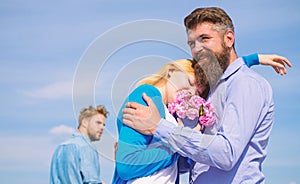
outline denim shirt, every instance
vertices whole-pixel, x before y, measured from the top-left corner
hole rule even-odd
[[[100,173],[100,169],[99,156],[96,148],[87,137],[79,133],[74,133],[71,139],[65,142],[58,146],[53,155],[51,163],[50,174],[50,184],[101,184]]]

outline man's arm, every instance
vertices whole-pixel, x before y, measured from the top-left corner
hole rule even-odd
[[[126,104],[126,108],[123,109],[123,123],[128,126],[141,133],[147,135],[152,135],[154,134],[159,123],[161,119],[162,119],[156,106],[151,98],[145,93],[143,93],[143,98],[147,104],[149,106],[145,106],[135,102],[129,102]],[[168,122],[171,124],[173,123]]]
[[[174,152],[177,152],[183,156],[188,157],[197,162],[203,163],[224,170],[230,170],[235,165],[252,136],[257,124],[258,118],[262,110],[262,107],[265,101],[262,95],[264,92],[260,91],[256,81],[251,81],[247,84],[243,81],[239,81],[239,84],[235,84],[242,88],[244,85],[248,86],[246,93],[240,93],[236,94],[229,91],[228,102],[224,112],[225,117],[221,120],[223,125],[223,131],[219,132],[215,135],[210,135],[204,134],[186,127],[176,127],[158,116],[156,111],[152,104],[151,99],[145,96],[145,99],[149,105],[149,108],[152,113],[140,119],[136,115],[133,122],[132,115],[143,114],[137,104],[128,104],[129,107],[133,107],[135,109],[124,108],[124,123],[143,133],[150,133],[164,142],[165,144],[170,146]],[[245,115],[245,108],[241,107],[245,107],[250,108]]]

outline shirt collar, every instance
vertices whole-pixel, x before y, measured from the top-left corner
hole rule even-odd
[[[243,59],[241,58],[239,58],[237,59],[229,65],[221,77],[221,80],[226,79],[229,77],[238,70],[241,66],[245,65],[245,63]]]
[[[97,151],[97,150],[94,144],[92,144],[91,140],[83,134],[76,132],[74,134],[73,132],[73,137],[80,137],[82,139],[90,146],[95,150]]]

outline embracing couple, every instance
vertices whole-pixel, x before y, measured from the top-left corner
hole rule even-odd
[[[112,183],[179,183],[179,173],[189,172],[189,183],[215,183],[219,184],[232,183],[265,183],[265,178],[262,169],[262,164],[266,157],[268,142],[274,119],[274,105],[271,87],[267,81],[248,67],[257,64],[271,65],[279,74],[286,74],[285,64],[291,66],[287,59],[276,55],[262,55],[254,54],[239,58],[236,53],[234,45],[235,41],[234,27],[231,19],[223,9],[213,7],[209,8],[198,8],[185,18],[185,23],[189,46],[194,60],[179,60],[166,64],[155,74],[140,81],[137,88],[128,96],[119,112],[117,122],[119,137],[116,155],[116,167]],[[167,106],[178,99],[175,98],[183,90],[199,95],[212,104],[214,108],[215,121],[213,125],[203,128],[204,125],[186,126],[185,120],[178,118],[178,114],[171,114]]]

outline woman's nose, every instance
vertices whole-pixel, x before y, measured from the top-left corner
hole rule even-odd
[[[196,88],[192,86],[190,87],[189,87],[188,91],[192,94],[196,94]]]

